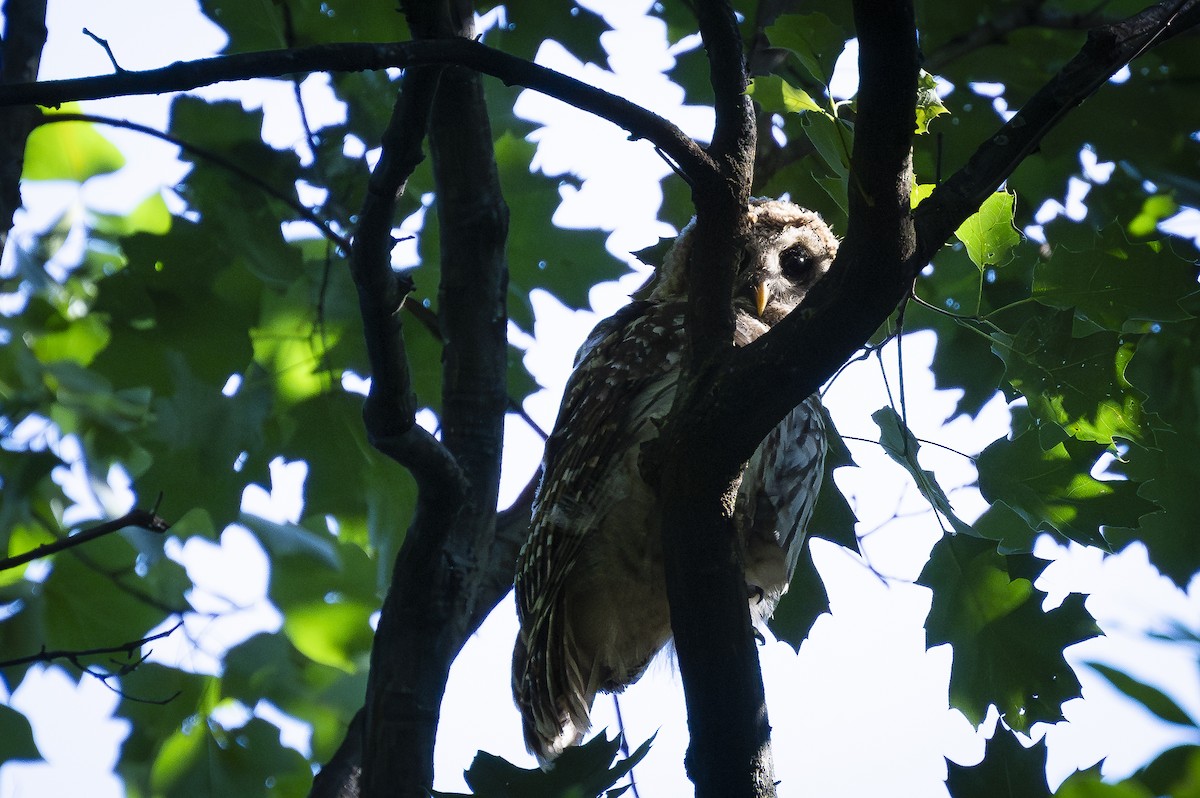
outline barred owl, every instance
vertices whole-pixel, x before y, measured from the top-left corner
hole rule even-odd
[[[520,629],[514,652],[512,682],[515,701],[522,714],[527,747],[544,763],[553,759],[587,732],[592,701],[599,691],[616,692],[635,681],[671,635],[655,494],[640,475],[639,460],[642,444],[654,438],[674,399],[684,342],[683,318],[687,295],[685,266],[692,244],[694,222],[683,230],[666,257],[649,298],[626,306],[596,327],[580,350],[544,458],[543,476],[533,507],[531,532],[519,555],[515,583]],[[757,623],[769,617],[792,575],[819,487],[825,451],[825,436],[816,395],[795,408],[763,441],[745,467],[735,504],[734,525],[742,547],[749,605]],[[753,200],[748,209],[750,235],[735,278],[736,346],[750,343],[795,308],[830,266],[838,243],[818,215],[785,201]]]

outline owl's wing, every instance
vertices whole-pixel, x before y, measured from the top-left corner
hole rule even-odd
[[[575,663],[571,657],[559,600],[589,533],[595,531],[611,504],[622,499],[621,478],[641,478],[616,469],[628,450],[658,433],[654,423],[668,412],[675,392],[680,351],[682,306],[636,303],[600,324],[582,348],[576,368],[569,380],[554,431],[547,442],[542,480],[533,509],[531,532],[518,558],[515,586],[521,630],[514,656],[514,692],[521,707],[527,707],[526,736],[531,751],[551,759],[587,728],[590,697],[596,690],[590,663]],[[548,651],[562,661],[546,662]]]
[[[826,447],[824,423],[819,399],[814,395],[796,407],[772,430],[755,451],[745,469],[738,499],[739,525],[746,533],[750,546],[755,539],[773,541],[783,551],[785,559],[784,586],[794,572],[821,485]]]

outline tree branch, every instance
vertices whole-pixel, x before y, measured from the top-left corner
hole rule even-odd
[[[64,102],[129,95],[185,91],[220,82],[315,72],[341,72],[455,64],[501,79],[506,85],[520,85],[555,98],[610,121],[629,131],[634,139],[648,139],[669,155],[689,177],[703,180],[712,176],[716,168],[707,154],[675,125],[636,104],[567,76],[468,39],[456,38],[384,44],[325,44],[301,48],[230,55],[179,63],[159,69],[76,79],[0,86],[0,106],[31,104],[57,106]]]
[[[6,668],[37,663],[50,663],[56,660],[66,660],[82,671],[91,673],[89,669],[80,662],[83,658],[118,653],[129,654],[147,644],[170,636],[182,626],[184,622],[180,621],[171,628],[163,632],[113,646],[78,650],[47,650],[43,647],[38,653],[8,660],[0,660],[0,668]],[[124,665],[118,675],[122,675],[133,668]]]
[[[745,349],[730,352],[706,373],[687,372],[666,428],[649,457],[659,462],[668,594],[692,734],[687,764],[700,796],[755,796],[775,794],[770,771],[769,727],[745,603],[745,585],[729,522],[730,484],[767,432],[851,355],[892,311],[912,282],[906,271],[915,243],[909,208],[911,138],[915,120],[917,47],[912,5],[905,0],[857,0],[854,15],[860,44],[860,97],[850,189],[850,226],[836,262],[814,299]],[[702,251],[720,246],[719,240],[696,245]],[[699,199],[697,233],[704,230]]]
[[[429,655],[404,619],[427,609],[428,595],[413,606],[408,592],[428,591],[447,532],[468,492],[467,478],[450,451],[414,421],[417,402],[411,383],[401,325],[401,306],[412,285],[411,277],[398,275],[389,265],[396,202],[408,177],[423,158],[422,148],[442,69],[427,67],[407,71],[383,140],[382,156],[371,176],[351,254],[351,270],[358,293],[373,381],[364,409],[364,421],[372,444],[411,471],[418,484],[417,508],[395,565],[392,584],[384,601],[371,658],[370,676],[361,730],[349,729],[346,746],[361,745],[362,794],[383,795],[396,788],[417,789],[429,783],[426,772],[432,765],[432,743],[422,745],[429,734],[419,733],[433,727],[441,694],[430,696],[414,682],[404,663]],[[357,778],[358,772],[352,769],[344,773]],[[349,737],[357,733],[361,739],[356,743]]]
[[[441,251],[438,317],[443,346],[442,439],[445,450],[458,466],[468,490],[452,502],[425,505],[431,512],[418,514],[398,557],[376,635],[362,744],[362,790],[367,798],[427,795],[433,780],[433,758],[438,716],[449,668],[469,635],[511,583],[513,562],[492,558],[504,417],[507,406],[507,265],[504,257],[509,215],[501,193],[480,75],[462,68],[448,68],[442,74],[429,118]],[[404,6],[411,30],[419,37],[468,35],[472,18],[469,4],[425,0]]]
[[[47,35],[45,20],[48,0],[7,0],[4,5],[5,31],[3,40],[0,44],[0,85],[27,83],[36,79],[42,53]],[[35,125],[38,114],[35,109],[21,109],[13,113],[0,115],[0,250],[12,225],[13,215],[21,204],[20,177],[23,169],[26,140]]]
[[[756,131],[751,101],[745,91],[748,81],[737,20],[727,0],[701,0],[696,7],[697,19],[709,62],[710,80],[714,90],[715,125],[713,139],[707,150],[718,171],[705,179],[691,174],[692,197],[696,212],[695,244],[688,262],[688,313],[686,325],[689,355],[685,356],[685,373],[691,361],[706,363],[732,346],[733,316],[731,297],[739,243],[746,233],[744,211],[748,201],[752,174]]]
[[[135,509],[121,517],[95,526],[51,543],[42,545],[24,553],[0,560],[0,571],[15,568],[37,559],[79,546],[101,537],[128,527],[137,527],[159,533],[164,532],[169,528],[169,524],[155,512]]]
[[[736,536],[732,533],[729,497],[742,465],[712,464],[706,454],[719,430],[706,422],[704,407],[711,398],[712,378],[733,349],[733,279],[743,253],[756,133],[751,103],[745,93],[746,77],[740,34],[731,6],[723,0],[700,0],[696,12],[708,56],[715,99],[716,124],[709,152],[721,173],[713,180],[692,182],[692,198],[697,211],[693,245],[688,262],[688,300],[683,367],[674,403],[661,436],[644,454],[642,470],[660,494],[665,575],[672,629],[683,682],[691,736],[686,766],[699,798],[774,796],[775,786],[764,691],[746,603],[745,583]]]
[[[396,202],[408,177],[423,158],[421,147],[439,76],[438,68],[414,69],[405,76],[389,125],[384,135],[380,160],[370,178],[351,252],[350,267],[358,294],[373,382],[364,407],[364,421],[372,445],[413,472],[423,497],[430,501],[457,501],[467,489],[460,468],[443,446],[426,431],[415,424],[417,401],[412,388],[404,343],[400,311],[405,297],[412,289],[411,277],[394,272],[390,259]]]
[[[1019,112],[978,148],[967,164],[937,188],[915,211],[919,239],[918,260],[927,261],[963,221],[978,208],[1040,143],[1065,115],[1107,82],[1119,69],[1142,53],[1200,24],[1200,0],[1166,0],[1122,21],[1091,30],[1081,51],[1021,108]]]
[[[1005,41],[1009,34],[1021,29],[1033,27],[1071,31],[1086,30],[1104,22],[1104,17],[1100,10],[1103,4],[1088,12],[1074,14],[1064,13],[1057,9],[1046,9],[1046,0],[1028,0],[1023,4],[1003,15],[988,19],[978,26],[950,39],[935,50],[926,54],[924,68],[935,73],[956,59],[987,46]]]

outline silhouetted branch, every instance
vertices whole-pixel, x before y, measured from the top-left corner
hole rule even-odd
[[[747,78],[740,31],[732,8],[726,0],[698,0],[695,11],[708,57],[714,96],[715,124],[712,144],[706,149],[719,169],[714,179],[690,181],[697,218],[687,268],[686,342],[678,390],[660,438],[643,454],[642,471],[660,495],[665,579],[673,635],[683,683],[691,739],[685,764],[698,798],[765,798],[775,795],[774,771],[764,690],[746,604],[745,580],[725,501],[742,464],[709,463],[705,453],[719,432],[703,408],[711,397],[712,377],[733,349],[733,284],[748,226],[746,208],[750,193],[756,132],[751,103],[745,92]]]
[[[423,158],[422,143],[439,75],[438,69],[411,70],[404,78],[383,143],[380,160],[371,175],[351,250],[350,267],[358,294],[372,376],[371,389],[364,408],[364,420],[372,446],[411,470],[423,493],[429,496],[461,496],[466,487],[460,469],[442,444],[415,423],[417,401],[412,388],[402,330],[400,309],[412,286],[411,277],[393,271],[390,260],[396,201],[410,175]]]
[[[124,73],[126,70],[120,66],[107,40],[97,35],[85,27],[82,29],[82,33],[93,40],[103,49],[116,73]]]
[[[47,37],[46,18],[47,0],[6,0],[3,8],[5,27],[3,39],[0,43],[0,85],[26,83],[36,80],[42,51]],[[0,246],[4,243],[11,228],[14,213],[21,204],[20,177],[23,169],[26,140],[35,123],[38,114],[36,109],[28,108],[0,115]]]
[[[978,148],[967,164],[933,191],[915,212],[919,241],[918,259],[923,265],[969,215],[975,212],[986,199],[1040,143],[1065,115],[1089,97],[1126,64],[1152,47],[1159,45],[1200,24],[1200,0],[1166,0],[1120,22],[1102,26],[1091,31],[1082,50],[1021,108],[1019,112]]]
[[[137,669],[145,660],[145,655],[119,664],[115,671],[103,671],[97,670],[83,662],[85,658],[118,653],[125,654],[128,660],[136,650],[149,643],[169,636],[182,626],[184,622],[180,621],[174,626],[163,632],[114,646],[76,650],[42,650],[35,654],[10,660],[0,661],[0,669],[27,665],[40,662],[49,663],[59,660],[67,661],[82,673],[86,673],[99,681],[106,687],[123,698],[134,702],[161,705],[168,703],[178,697],[179,691],[163,699],[148,699],[132,695],[111,684],[109,680],[115,677],[123,677]]]
[[[1085,31],[1106,21],[1102,10],[1106,3],[1097,3],[1097,8],[1081,13],[1066,13],[1056,8],[1046,8],[1047,0],[1030,0],[1006,13],[986,19],[979,25],[952,38],[934,50],[925,54],[924,68],[935,73],[956,59],[989,45],[1005,42],[1009,34],[1022,29],[1034,27],[1038,28],[1071,31]]]
[[[89,649],[69,650],[47,650],[43,647],[38,653],[8,660],[0,660],[0,668],[13,667],[41,662],[50,663],[56,660],[66,660],[82,671],[91,672],[79,661],[84,658],[109,654],[122,653],[128,655],[140,647],[156,640],[168,637],[180,628],[184,622],[180,621],[170,629],[150,636],[112,646]],[[109,675],[125,675],[142,662],[140,658],[134,663],[123,664],[117,672]]]
[[[0,571],[15,568],[37,559],[78,546],[128,527],[137,527],[156,532],[164,532],[169,528],[169,524],[155,512],[135,509],[121,517],[98,525],[57,541],[39,546],[27,552],[0,560]]]
[[[238,54],[178,63],[155,70],[125,72],[115,75],[15,85],[0,87],[0,106],[27,104],[56,106],[69,101],[189,90],[221,82],[313,72],[345,72],[432,65],[458,64],[497,78],[509,85],[522,85],[609,120],[629,131],[634,139],[648,139],[670,155],[688,175],[703,178],[716,170],[708,155],[680,129],[663,118],[627,100],[567,76],[468,39],[456,38],[373,44],[327,44],[293,49]]]

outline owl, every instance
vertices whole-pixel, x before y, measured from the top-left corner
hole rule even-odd
[[[675,397],[685,339],[686,267],[693,240],[694,221],[682,231],[667,254],[648,298],[633,302],[596,326],[580,349],[544,457],[542,479],[533,505],[531,531],[518,557],[514,589],[520,625],[513,658],[512,685],[529,750],[545,764],[580,740],[590,726],[589,712],[597,692],[618,692],[636,680],[671,637],[656,495],[638,470],[642,445],[656,437]],[[793,573],[820,485],[826,444],[819,401],[815,395],[794,409],[760,444],[743,470],[734,508],[734,527],[742,549],[749,607],[757,624],[769,617]],[[785,201],[752,200],[748,208],[749,234],[734,280],[735,346],[749,344],[794,309],[829,268],[839,244],[818,214]]]

